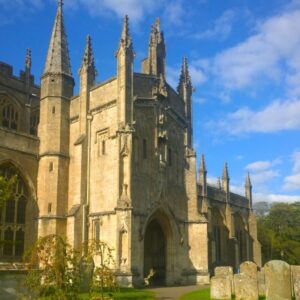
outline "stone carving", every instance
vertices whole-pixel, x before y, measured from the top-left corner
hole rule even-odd
[[[211,278],[211,299],[231,299],[232,289],[232,283],[229,276],[216,276]]]
[[[246,275],[242,274],[235,274],[234,277],[234,284],[235,296],[237,300],[258,300],[258,286],[257,281],[254,277],[250,277]]]
[[[266,300],[291,300],[292,295],[291,282],[291,273],[289,264],[283,261],[278,260],[274,260],[265,264],[264,268],[265,270],[266,294]]]

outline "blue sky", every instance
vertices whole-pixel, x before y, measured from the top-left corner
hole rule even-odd
[[[161,26],[165,33],[167,48],[167,79],[173,87],[177,86],[181,62],[184,55],[188,56],[190,69],[195,90],[193,101],[194,145],[198,155],[203,152],[206,159],[209,179],[213,184],[222,173],[224,159],[228,161],[232,190],[238,192],[243,192],[245,174],[249,171],[252,179],[255,201],[300,201],[300,0],[274,0],[270,1],[254,0],[163,0],[159,1],[147,0],[65,0],[64,13],[73,73],[78,83],[77,74],[81,61],[87,33],[92,36],[97,69],[99,74],[97,80],[102,81],[115,74],[116,64],[114,53],[117,48],[124,14],[129,15],[134,47],[136,53],[135,70],[140,71],[140,62],[147,54],[148,39],[151,25],[158,15],[161,19]],[[38,83],[43,70],[47,49],[56,9],[56,0],[0,0],[0,60],[14,65],[15,75],[24,67],[25,48],[31,48],[33,61],[32,70]]]

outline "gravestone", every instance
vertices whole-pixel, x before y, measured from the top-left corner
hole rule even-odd
[[[254,279],[257,280],[257,266],[254,262],[248,261],[244,261],[240,266],[240,273],[246,276]]]
[[[266,296],[266,300],[291,300],[292,295],[291,280],[291,272],[289,264],[283,261],[277,260],[272,260],[265,264],[264,268],[265,272]]]
[[[265,283],[265,277],[264,268],[261,268],[261,270],[257,272],[258,291],[260,297],[261,296],[265,296],[265,292],[266,288]]]
[[[216,267],[215,270],[215,276],[228,276],[232,278],[233,276],[233,268],[230,266],[224,266],[222,267]]]
[[[300,266],[291,266],[292,285],[293,291],[293,295],[295,298],[295,300],[300,300]]]
[[[215,276],[220,277],[228,277],[231,283],[232,287],[231,286],[232,292],[232,294],[234,294],[234,290],[233,277],[233,268],[230,266],[220,266],[215,268]]]
[[[211,292],[211,299],[231,299],[232,291],[232,285],[231,281],[228,276],[215,276],[211,278],[211,289],[210,294]]]
[[[235,274],[234,277],[235,297],[235,299],[240,300],[258,300],[258,286],[257,281],[255,278],[242,274]]]

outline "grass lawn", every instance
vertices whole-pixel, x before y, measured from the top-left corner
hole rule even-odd
[[[131,300],[135,299],[146,300],[152,300],[156,299],[155,297],[155,293],[150,291],[128,288],[122,288],[121,287],[120,292],[116,292],[110,293],[113,295],[113,299],[116,300],[120,299],[123,300]],[[87,294],[82,294],[80,295],[80,299],[85,300],[92,299],[90,298],[99,296],[98,297],[101,295],[98,293],[94,293],[90,294],[86,293]],[[108,295],[107,292],[106,295]]]
[[[210,290],[209,288],[207,289],[203,289],[198,291],[194,291],[186,294],[182,296],[181,296],[180,300],[210,300]]]
[[[209,288],[207,289],[203,289],[198,291],[194,291],[186,294],[182,296],[181,296],[180,300],[211,300],[210,295],[210,290]],[[264,297],[259,297],[259,300],[263,300],[266,298]],[[234,297],[231,299],[235,299],[235,297]]]

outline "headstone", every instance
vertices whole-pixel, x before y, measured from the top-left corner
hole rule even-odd
[[[293,295],[295,298],[295,300],[300,300],[300,266],[291,266],[292,285],[293,287]]]
[[[232,284],[228,276],[215,276],[211,278],[211,299],[227,299],[225,300],[231,299],[232,291]]]
[[[240,273],[244,275],[254,279],[257,280],[257,266],[254,262],[248,261],[244,261],[240,266]]]
[[[235,274],[234,277],[235,297],[235,299],[240,300],[258,300],[258,286],[257,281],[255,278],[247,276],[243,274]]]
[[[291,276],[290,265],[283,261],[277,260],[272,260],[265,264],[264,268],[265,272],[266,294],[266,300],[291,300],[292,296],[291,280]]]
[[[228,277],[231,283],[232,287],[232,292],[234,295],[234,291],[233,276],[233,268],[230,266],[219,266],[221,267],[216,267],[214,273],[215,271],[215,276],[220,277]]]
[[[228,276],[233,277],[233,268],[230,266],[226,266],[222,267],[216,267],[215,270],[215,276]]]
[[[261,268],[261,270],[257,272],[258,291],[260,297],[261,296],[265,296],[265,292],[266,288],[265,283],[265,277],[264,268]]]

